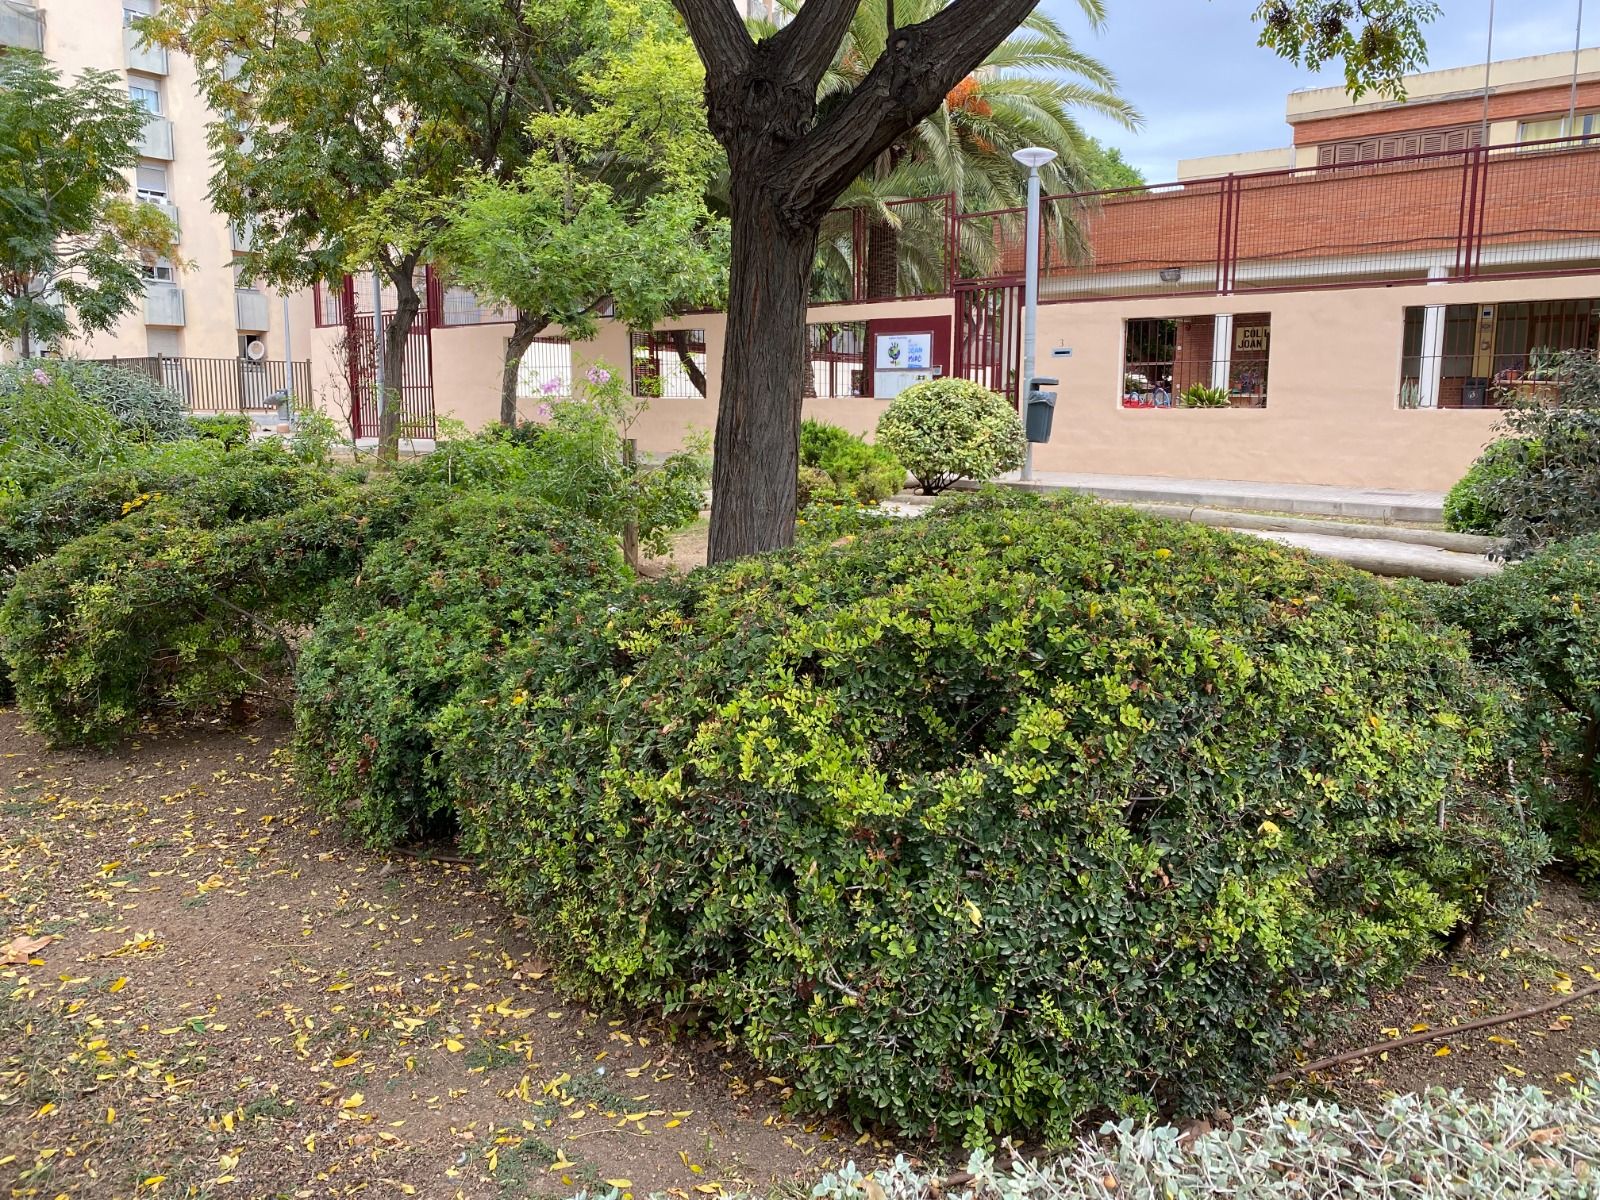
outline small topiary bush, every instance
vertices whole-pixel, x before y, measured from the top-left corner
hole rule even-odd
[[[800,445],[800,504],[825,503],[875,504],[896,494],[905,483],[906,470],[893,455],[840,427],[808,419],[802,423]]]
[[[903,464],[927,495],[940,493],[962,478],[984,482],[1022,465],[1026,445],[1021,421],[1009,401],[966,379],[943,378],[914,385],[896,397],[885,411],[877,427],[876,443]]]
[[[1518,439],[1502,438],[1491,443],[1447,494],[1443,506],[1444,523],[1452,531],[1493,536],[1499,534],[1506,513],[1494,494],[1499,488],[1537,461],[1537,447],[1525,444]]]
[[[440,786],[434,727],[440,712],[463,686],[481,680],[500,651],[522,639],[551,609],[563,609],[585,590],[614,588],[624,575],[616,539],[581,518],[561,514],[536,501],[514,495],[471,493],[435,506],[367,554],[357,575],[340,586],[322,613],[298,661],[295,700],[296,751],[302,782],[325,809],[342,818],[367,844],[387,846],[448,827],[453,821],[450,795]]]
[[[1552,545],[1501,573],[1441,594],[1442,615],[1469,631],[1475,656],[1511,681],[1518,694],[1512,713],[1513,753],[1521,764],[1520,781],[1526,786],[1557,849],[1584,882],[1600,884],[1600,537],[1599,533]]]
[[[452,708],[446,758],[467,845],[580,992],[697,1009],[795,1087],[801,1102],[835,1107],[904,1132],[987,1142],[998,1135],[1060,1134],[1087,1111],[1199,1110],[1246,1095],[1309,1029],[1324,1006],[1390,983],[1485,911],[1516,914],[1528,898],[1541,843],[1472,782],[1491,762],[1501,698],[1473,671],[1461,641],[1439,636],[1373,577],[1244,538],[1075,500],[988,497],[831,544],[762,556],[574,606],[505,658],[496,686]]]

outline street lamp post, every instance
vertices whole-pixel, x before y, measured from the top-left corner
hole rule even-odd
[[[1024,413],[1036,370],[1037,312],[1040,264],[1041,218],[1041,185],[1039,170],[1057,157],[1057,151],[1041,147],[1028,147],[1014,151],[1013,158],[1028,169],[1028,183],[1025,262],[1025,305],[1022,386],[1019,390]],[[1022,480],[1032,480],[1032,442],[1027,442],[1022,472]]]

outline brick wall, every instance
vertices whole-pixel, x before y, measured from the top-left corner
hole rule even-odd
[[[1415,101],[1407,104],[1305,119],[1293,125],[1293,143],[1298,146],[1404,131],[1449,127],[1481,120],[1483,111],[1482,95],[1437,101]],[[1489,121],[1517,120],[1564,114],[1569,107],[1570,83],[1490,94]],[[1578,109],[1600,107],[1600,81],[1579,83]]]

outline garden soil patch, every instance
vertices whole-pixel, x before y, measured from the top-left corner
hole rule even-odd
[[[353,847],[304,806],[288,779],[282,723],[153,734],[115,756],[47,750],[14,713],[0,713],[0,1193],[11,1197],[276,1196],[563,1197],[578,1189],[666,1190],[685,1200],[814,1176],[848,1158],[873,1166],[895,1149],[836,1124],[786,1114],[784,1080],[764,1077],[740,1057],[636,1013],[599,1013],[561,996],[509,916],[464,865],[371,854]]]
[[[1280,1089],[1367,1104],[1392,1094],[1441,1086],[1483,1095],[1501,1078],[1563,1094],[1575,1083],[1575,1063],[1600,1046],[1600,995],[1592,995],[1541,1016],[1451,1036],[1450,1027],[1481,1019],[1531,1009],[1600,980],[1600,905],[1569,879],[1552,874],[1544,882],[1541,900],[1522,929],[1504,945],[1477,947],[1428,963],[1395,992],[1373,997],[1370,1009],[1353,1014],[1337,1033],[1306,1047],[1305,1060],[1313,1060],[1418,1032],[1438,1032],[1440,1039],[1340,1065]]]

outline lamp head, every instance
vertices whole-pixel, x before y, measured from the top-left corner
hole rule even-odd
[[[1013,152],[1013,158],[1017,161],[1031,170],[1035,170],[1046,165],[1058,157],[1057,151],[1042,147],[1026,147]]]

